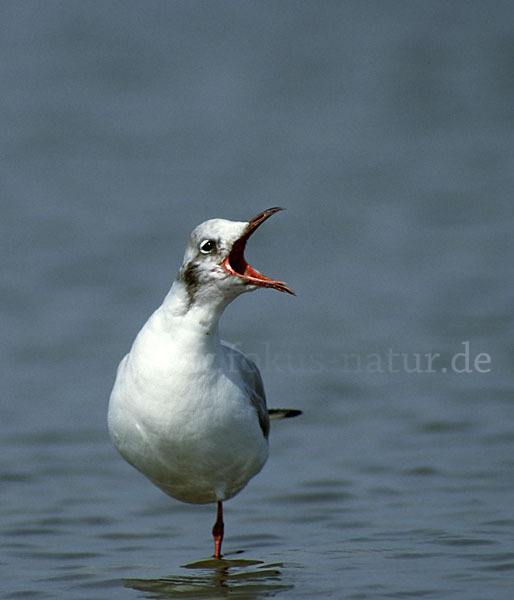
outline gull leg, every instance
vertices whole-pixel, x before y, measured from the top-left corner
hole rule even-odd
[[[221,559],[221,546],[223,538],[224,530],[223,515],[222,502],[218,500],[217,507],[217,519],[213,527],[212,532],[214,539],[214,543],[215,547],[214,556],[215,559]]]

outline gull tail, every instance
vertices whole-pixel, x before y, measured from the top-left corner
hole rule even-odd
[[[276,419],[290,418],[298,416],[302,414],[302,411],[297,409],[268,409],[268,413],[271,420]]]

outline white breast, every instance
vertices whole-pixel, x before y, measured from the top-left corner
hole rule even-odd
[[[259,472],[267,459],[268,445],[259,424],[257,413],[238,377],[227,377],[221,347],[216,335],[199,337],[186,326],[175,329],[172,336],[163,323],[162,316],[158,309],[139,333],[130,352],[120,364],[109,404],[109,430],[114,443],[124,458],[169,495],[185,502],[202,503],[228,499],[241,490],[251,478]]]

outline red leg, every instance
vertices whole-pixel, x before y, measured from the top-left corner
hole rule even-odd
[[[223,515],[222,502],[218,500],[217,507],[217,518],[216,522],[213,527],[212,532],[214,539],[215,550],[214,553],[214,558],[219,559],[221,558],[221,546],[223,538],[224,530]]]

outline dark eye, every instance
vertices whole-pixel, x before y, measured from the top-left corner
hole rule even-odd
[[[204,254],[208,254],[213,252],[216,248],[216,241],[211,239],[209,240],[205,240],[201,242],[199,247],[201,252]]]

